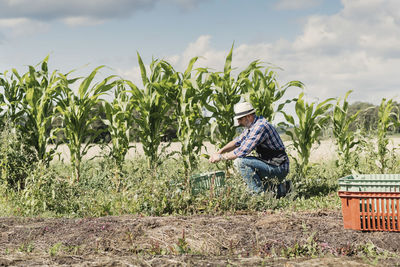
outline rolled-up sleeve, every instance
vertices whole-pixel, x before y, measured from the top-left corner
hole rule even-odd
[[[247,134],[248,130],[244,131],[239,135],[239,136],[234,139],[235,141],[235,146],[238,147],[241,145]]]
[[[249,131],[246,131],[239,136],[236,143],[238,147],[234,150],[234,154],[238,157],[244,157],[250,153],[258,144],[262,143],[262,142],[265,137],[265,127],[262,126],[264,125],[253,125],[256,127],[252,127]]]

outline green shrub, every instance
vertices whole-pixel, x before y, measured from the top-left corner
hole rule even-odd
[[[107,158],[82,162],[81,181],[72,183],[70,178],[72,167],[68,164],[54,162],[48,167],[39,164],[26,179],[24,189],[14,193],[3,190],[7,195],[0,199],[0,203],[17,206],[4,212],[32,216],[37,215],[46,216],[91,217],[130,214],[138,214],[156,216],[174,215],[217,214],[285,209],[310,210],[321,208],[338,208],[338,198],[336,193],[338,176],[333,161],[328,164],[312,166],[309,176],[313,176],[308,183],[296,184],[293,192],[288,197],[277,199],[271,192],[255,195],[248,191],[247,187],[241,176],[234,172],[226,179],[224,188],[219,192],[208,190],[196,195],[192,195],[186,186],[183,162],[178,158],[165,161],[154,171],[149,171],[147,167],[147,157],[138,157],[131,161],[126,161],[121,171],[111,157]],[[201,160],[198,168],[194,173],[200,173],[215,170],[219,165],[212,165],[206,160]],[[299,174],[292,172],[291,177]]]
[[[79,207],[79,199],[82,195],[79,186],[69,182],[70,178],[61,175],[53,168],[47,168],[42,165],[38,165],[30,175],[26,179],[24,189],[19,192],[19,197],[17,202],[23,215],[38,215],[48,213],[51,215],[72,215],[76,214]]]
[[[23,188],[25,180],[30,172],[34,169],[35,163],[38,162],[38,158],[37,153],[34,148],[25,144],[24,140],[25,140],[20,132],[6,124],[6,125],[0,133],[0,183],[5,184],[8,188],[16,190]]]

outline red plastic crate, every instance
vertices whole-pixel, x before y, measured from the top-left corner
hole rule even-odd
[[[343,219],[345,229],[350,229],[366,231],[400,231],[399,219],[400,211],[400,192],[349,192],[339,191],[338,193],[341,199]]]

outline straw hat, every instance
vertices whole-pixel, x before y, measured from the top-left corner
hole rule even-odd
[[[234,119],[235,125],[238,125],[237,120],[247,115],[255,113],[255,110],[251,104],[247,102],[241,102],[243,103],[239,103],[234,106],[234,110],[235,114]]]

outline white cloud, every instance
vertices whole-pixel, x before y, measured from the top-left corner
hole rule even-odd
[[[133,83],[139,87],[143,86],[142,85],[142,80],[141,76],[140,67],[138,66],[136,66],[129,69],[124,70],[122,69],[117,69],[117,75],[121,76],[124,79],[130,80]]]
[[[56,21],[60,21],[69,26],[80,26],[82,25],[91,26],[99,24],[111,19],[131,16],[131,15],[140,10],[152,9],[159,0],[87,0],[83,1],[79,0],[59,0],[55,1],[51,0],[0,0],[0,36],[3,35],[3,38],[19,36],[26,34],[36,34],[49,30],[52,22]]]
[[[196,7],[202,2],[209,1],[207,0],[200,1],[196,0],[173,0],[171,1],[175,3],[179,6],[185,9],[192,9]]]
[[[316,95],[321,99],[329,96],[340,96],[350,89],[354,89],[353,97],[362,100],[377,103],[383,97],[390,97],[399,98],[398,82],[399,83],[397,71],[400,67],[400,2],[388,0],[343,0],[343,10],[337,14],[330,16],[313,16],[308,19],[303,32],[286,51],[280,51],[271,58],[273,62],[278,63],[287,70],[284,75],[290,77],[301,80],[305,83],[310,94]],[[275,49],[278,44],[274,44]]]
[[[322,0],[278,0],[275,5],[275,8],[281,10],[292,10],[303,9],[312,7],[320,5],[322,2]]]
[[[67,25],[75,27],[76,26],[81,26],[83,25],[88,26],[92,26],[104,23],[105,20],[101,19],[91,18],[93,17],[82,16],[79,16],[75,17],[68,17],[64,19],[61,20]]]
[[[13,24],[15,20],[35,21],[35,23],[49,24],[53,21],[60,21],[70,26],[80,26],[82,25],[91,26],[103,23],[108,20],[114,19],[118,19],[131,16],[138,11],[149,10],[155,7],[158,2],[166,1],[185,9],[191,9],[198,5],[198,2],[194,0],[84,0],[56,0],[0,0],[0,17],[3,21],[2,28],[6,28],[10,31],[21,31],[20,27],[13,25],[7,27],[7,24]]]
[[[210,46],[210,42],[211,36],[207,35],[203,35],[198,38],[195,42],[189,44],[184,52],[180,62],[180,68],[183,69],[193,57],[199,57],[197,62],[197,66],[206,66],[210,68],[216,69],[220,69],[221,64],[223,64],[226,51],[218,51],[214,49]]]
[[[11,19],[0,19],[0,31],[4,32],[6,34],[5,35],[14,37],[23,36],[28,36],[33,34],[47,31],[49,29],[49,25],[45,23],[38,21],[30,19],[24,18],[13,18]]]
[[[111,18],[130,15],[136,11],[153,7],[158,0],[87,0],[83,1],[79,0],[59,0],[55,1],[51,0],[2,0],[0,3],[0,16],[4,18],[34,18],[38,20],[46,21],[56,19],[63,19],[69,17],[89,16],[95,18]]]
[[[232,67],[240,71],[247,67],[253,60],[258,59],[264,62],[270,62],[284,70],[277,70],[279,82],[283,84],[291,80],[301,80],[306,86],[305,91],[309,98],[322,100],[331,97],[341,97],[350,89],[354,90],[350,97],[349,101],[365,101],[378,104],[383,97],[392,98],[399,101],[400,94],[398,69],[400,69],[400,2],[392,0],[342,0],[343,8],[339,13],[328,16],[310,16],[304,25],[303,32],[292,41],[282,39],[272,43],[244,44],[236,44],[234,48]],[[195,67],[208,67],[215,71],[222,71],[226,57],[230,48],[230,44],[223,50],[214,49],[212,42],[212,37],[208,35],[201,35],[193,42],[188,44],[186,49],[180,54],[169,55],[164,57],[179,71],[183,71],[192,57],[200,56],[198,62]],[[120,70],[121,75],[134,80],[140,81],[140,75],[138,67],[126,71]],[[299,90],[289,90],[289,97],[297,95]]]
[[[124,17],[128,17],[137,12],[143,10],[149,10],[155,7],[158,2],[165,1],[185,9],[195,8],[199,3],[197,0],[84,0],[86,1],[78,0],[0,0],[0,17],[4,19],[18,18],[33,19],[40,21],[45,21],[60,20],[70,22],[74,20],[86,21],[90,24],[94,24],[90,20],[98,21]]]
[[[300,80],[306,84],[306,92],[310,97],[322,100],[331,97],[343,96],[350,89],[354,90],[350,100],[366,101],[378,104],[383,97],[399,99],[400,95],[398,69],[400,69],[400,11],[400,2],[389,0],[342,0],[343,8],[339,13],[329,16],[313,16],[309,17],[302,33],[292,42],[285,40],[280,40],[274,43],[244,44],[235,46],[234,50],[232,66],[242,70],[251,62],[256,59],[266,62],[270,62],[284,69],[278,71],[278,79],[283,83],[292,80]],[[199,62],[202,66],[211,67],[218,71],[222,70],[229,47],[222,51],[213,49],[211,36],[201,36],[194,42],[189,44],[187,48],[180,57],[179,63],[181,67],[188,63],[190,58],[194,56],[204,56]],[[298,94],[298,90],[291,93]]]

